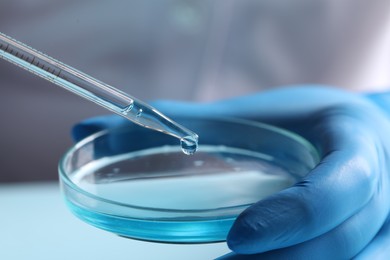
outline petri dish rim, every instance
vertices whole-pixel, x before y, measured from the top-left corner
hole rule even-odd
[[[81,220],[100,229],[128,238],[161,243],[188,244],[211,243],[225,241],[228,233],[236,218],[240,213],[256,202],[246,203],[241,202],[227,206],[209,208],[175,209],[152,207],[137,206],[101,197],[79,187],[77,181],[73,183],[72,173],[77,173],[78,169],[104,158],[99,156],[95,160],[91,157],[77,165],[75,169],[67,168],[74,154],[78,159],[78,151],[100,140],[104,140],[109,132],[113,131],[113,136],[131,131],[132,127],[120,127],[112,129],[104,130],[91,135],[80,141],[67,150],[60,160],[59,164],[60,184],[65,202],[72,213]],[[218,118],[180,117],[175,120],[195,120],[195,126],[204,126],[202,120],[207,121],[212,124],[205,123],[209,127],[213,127],[213,124],[227,126],[231,124],[239,124],[243,127],[248,126],[254,132],[257,128],[265,133],[275,134],[276,139],[281,135],[281,139],[296,145],[298,151],[302,150],[306,157],[279,157],[279,153],[274,153],[267,154],[266,150],[254,150],[250,146],[247,151],[265,155],[275,156],[276,161],[287,159],[297,160],[305,167],[299,168],[302,173],[297,175],[298,178],[302,177],[317,165],[320,157],[318,151],[308,141],[296,134],[280,128],[262,123],[243,119],[231,118]],[[125,149],[123,153],[118,151],[119,156],[145,151],[163,146],[166,139],[162,139],[160,143],[153,144],[158,139],[154,139],[148,145],[129,151]],[[211,142],[206,130],[203,145],[218,145],[219,140],[215,143]],[[221,145],[229,148],[229,144],[222,141]],[[245,152],[247,147],[238,145],[238,150],[241,146]],[[231,147],[236,148],[234,141]],[[104,154],[110,158],[111,154]],[[236,133],[229,130],[232,135]],[[169,140],[166,144],[172,144]],[[101,204],[103,207],[95,206]],[[256,132],[251,133],[257,136]],[[113,156],[117,155],[114,151]],[[191,121],[185,121],[191,124]],[[202,138],[200,143],[202,147]],[[289,173],[293,174],[294,170]]]
[[[58,168],[61,180],[70,188],[92,199],[105,203],[121,207],[137,209],[153,212],[166,212],[189,213],[195,213],[216,212],[226,210],[233,210],[244,209],[253,204],[254,203],[236,205],[227,207],[222,207],[210,209],[193,209],[187,210],[150,207],[144,207],[120,202],[108,199],[102,198],[81,188],[70,179],[64,167],[64,164],[68,157],[72,155],[75,151],[87,143],[92,141],[113,131],[125,131],[130,127],[118,127],[99,131],[81,140],[69,148],[60,159]],[[278,127],[263,123],[240,118],[228,117],[221,117],[217,118],[205,118],[205,120],[224,122],[247,125],[260,128],[265,129],[292,139],[298,143],[302,144],[313,156],[313,158],[317,163],[320,157],[316,148],[308,141],[299,135],[287,130]],[[175,120],[182,118],[187,119],[190,117],[179,117]],[[198,120],[200,118],[193,118]]]

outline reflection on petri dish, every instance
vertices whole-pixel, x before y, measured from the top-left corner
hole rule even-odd
[[[199,150],[192,156],[185,155],[174,139],[164,135],[135,127],[101,132],[90,137],[77,144],[65,155],[60,164],[60,174],[63,190],[68,206],[75,215],[90,224],[126,237],[152,241],[179,243],[199,243],[223,241],[236,217],[248,206],[274,193],[289,187],[305,175],[318,161],[317,153],[309,143],[294,134],[267,125],[234,119],[188,119],[177,119],[181,124],[188,125],[200,134]]]

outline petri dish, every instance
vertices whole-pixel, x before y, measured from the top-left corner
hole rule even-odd
[[[268,196],[293,185],[308,173],[319,161],[318,153],[310,143],[301,137],[285,130],[261,123],[237,119],[174,118],[177,121],[199,134],[199,150],[193,155],[184,155],[176,138],[133,125],[127,127],[102,131],[90,136],[76,144],[64,155],[59,164],[60,184],[67,205],[73,214],[82,220],[94,226],[128,238],[167,243],[207,243],[224,241],[236,217],[245,209],[254,203]]]

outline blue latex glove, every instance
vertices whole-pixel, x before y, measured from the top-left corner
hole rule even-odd
[[[170,102],[158,102],[153,105],[169,116],[186,115],[204,117],[231,116],[256,120],[280,126],[298,133],[313,143],[321,153],[321,162],[301,181],[289,188],[258,202],[246,210],[237,218],[227,238],[228,245],[235,253],[222,257],[228,259],[348,259],[354,256],[371,259],[375,257],[390,255],[390,226],[389,222],[390,198],[389,174],[390,166],[390,95],[359,95],[331,88],[305,86],[307,87],[290,87],[208,104],[197,104]],[[76,140],[91,134],[95,131],[128,123],[120,117],[111,116],[90,119],[74,127],[73,134]]]

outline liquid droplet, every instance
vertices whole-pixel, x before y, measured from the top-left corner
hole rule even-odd
[[[198,145],[197,138],[192,136],[185,136],[187,137],[184,137],[180,140],[181,144],[181,148],[183,152],[187,155],[191,155],[195,153],[198,147]]]
[[[143,110],[141,109],[139,109],[136,115],[136,117],[140,117],[142,114]]]

